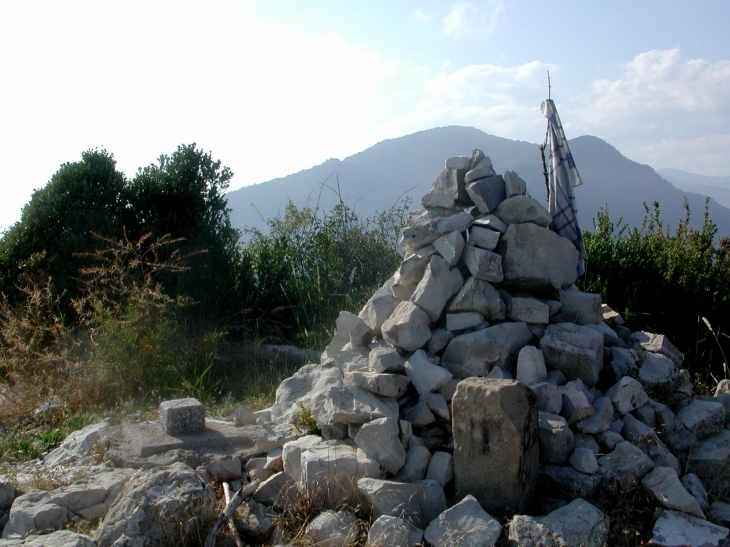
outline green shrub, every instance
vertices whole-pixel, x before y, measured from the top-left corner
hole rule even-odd
[[[583,290],[600,293],[607,304],[623,314],[630,329],[666,334],[686,356],[685,365],[693,373],[723,375],[723,359],[720,343],[726,348],[727,336],[723,333],[730,308],[730,238],[716,238],[717,228],[705,211],[702,230],[693,230],[688,226],[690,213],[686,205],[686,217],[672,235],[660,219],[659,203],[654,203],[653,209],[646,208],[646,216],[641,228],[629,228],[619,220],[618,225],[611,221],[606,210],[601,211],[594,223],[594,231],[583,232],[588,256],[585,279],[580,283]],[[717,328],[717,342],[702,317]]]
[[[308,348],[322,350],[331,337],[338,311],[346,310],[356,313],[378,287],[394,273],[402,258],[396,251],[397,239],[408,206],[408,202],[400,202],[389,209],[370,218],[360,218],[353,208],[341,201],[330,211],[323,211],[315,207],[298,208],[290,202],[286,208],[284,217],[269,220],[269,235],[253,229],[249,232],[251,239],[242,249],[240,293],[242,302],[247,306],[247,316],[266,332],[280,334]]]

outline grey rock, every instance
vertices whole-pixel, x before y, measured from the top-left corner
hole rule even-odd
[[[433,255],[437,253],[436,248],[430,245],[415,251],[406,257],[397,270],[393,277],[393,284],[391,288],[394,296],[403,300],[408,300],[423,276],[425,269]]]
[[[276,525],[278,513],[258,502],[250,500],[237,512],[235,520],[236,529],[247,539],[260,543],[265,542],[270,536]]]
[[[473,496],[469,495],[455,505],[443,512],[429,524],[424,533],[424,540],[434,547],[491,547],[495,544],[501,533],[502,527],[499,522],[490,516]]]
[[[696,500],[701,511],[705,512],[709,509],[708,494],[700,478],[695,473],[688,473],[682,477],[681,482],[684,487]]]
[[[404,415],[405,419],[413,425],[424,426],[435,423],[436,419],[432,412],[425,401],[419,401],[416,405],[405,410]]]
[[[698,442],[692,449],[687,458],[687,471],[695,474],[702,479],[714,479],[727,473],[730,456],[730,431],[724,430],[717,435]]]
[[[359,317],[347,311],[341,311],[336,321],[336,328],[335,335],[321,356],[321,360],[323,363],[328,359],[333,357],[343,349],[350,341],[350,332],[359,321]]]
[[[467,244],[491,251],[495,249],[499,241],[500,233],[497,231],[486,228],[480,226],[472,225],[468,233]]]
[[[313,416],[317,417],[324,407],[326,400],[323,394],[328,388],[343,385],[342,374],[335,365],[305,365],[292,376],[284,380],[277,389],[275,403],[271,410],[271,420],[282,423],[290,422],[295,419],[297,414],[300,410],[297,401],[303,406],[311,411]]]
[[[595,455],[591,449],[587,448],[576,448],[570,458],[570,463],[577,471],[588,474],[595,474],[598,470],[598,464]]]
[[[486,214],[478,217],[474,220],[473,225],[490,229],[498,232],[502,234],[506,233],[508,226],[501,220],[495,215],[491,214]]]
[[[520,516],[518,521],[510,527],[509,539],[518,545],[568,547],[605,546],[608,537],[610,522],[609,517],[587,501],[579,498],[543,517],[536,517]]]
[[[585,433],[594,434],[598,434],[607,431],[613,419],[614,409],[613,405],[608,397],[600,397],[591,404],[595,411],[595,415],[579,420],[575,425],[576,429]]]
[[[506,307],[497,290],[489,283],[472,276],[468,278],[464,284],[447,307],[447,311],[451,313],[466,312],[478,312],[482,314],[487,321],[503,320],[506,316]]]
[[[116,423],[110,417],[98,422],[87,426],[68,435],[64,441],[44,458],[44,464],[48,467],[54,467],[68,464],[88,456],[92,453],[96,444],[100,442],[105,432],[109,430]]]
[[[412,525],[422,528],[446,508],[446,502],[443,490],[435,481],[423,481],[415,484],[390,481],[372,478],[364,478],[357,481],[358,490],[372,506],[374,519],[384,515],[401,518]]]
[[[433,245],[439,253],[450,266],[456,265],[461,257],[465,242],[463,237],[460,232],[454,231],[443,235],[434,241]]]
[[[509,379],[513,379],[512,374],[508,371],[499,366],[494,366],[486,377],[492,379],[500,380]]]
[[[622,435],[614,431],[607,429],[607,430],[596,435],[596,439],[602,451],[605,453],[612,451],[615,447],[616,444],[625,440]]]
[[[427,471],[432,457],[431,452],[425,446],[413,445],[409,447],[406,457],[405,462],[395,479],[402,482],[413,482],[422,480],[426,478]]]
[[[505,194],[507,199],[519,195],[526,195],[526,184],[524,180],[522,180],[516,172],[508,170],[503,175],[505,186]]]
[[[591,475],[580,472],[571,466],[549,465],[543,465],[540,471],[540,481],[548,490],[560,493],[569,499],[582,498],[592,498],[598,490],[601,480],[601,473]]]
[[[562,404],[561,415],[567,420],[570,425],[576,424],[580,421],[595,415],[596,411],[590,403],[582,388],[582,383],[579,385],[580,379],[567,383],[566,385],[559,388],[562,396]]]
[[[671,510],[676,510],[693,515],[699,518],[705,518],[704,514],[700,508],[695,498],[687,491],[679,480],[676,470],[669,467],[657,467],[645,476],[641,482],[642,486],[651,493],[660,504],[664,507]]]
[[[160,417],[160,422],[165,432],[169,435],[189,435],[201,432],[205,430],[205,418],[204,407],[197,399],[191,398],[185,398],[161,402],[159,407]]]
[[[374,394],[386,397],[400,397],[406,390],[411,380],[406,376],[395,374],[364,372],[351,372],[345,373],[344,378],[345,383],[351,385],[356,385]]]
[[[299,434],[291,424],[267,423],[262,426],[256,439],[256,447],[259,452],[268,453],[277,448],[281,448],[284,444],[297,438]]]
[[[469,245],[464,248],[463,255],[464,262],[472,275],[478,279],[490,282],[500,282],[503,280],[502,257],[497,253]]]
[[[427,313],[431,322],[438,320],[447,302],[463,285],[463,277],[457,268],[450,268],[448,263],[438,254],[431,257],[422,278],[409,300]]]
[[[218,458],[210,462],[207,467],[208,474],[220,482],[240,479],[242,475],[241,460],[236,457],[231,458]]]
[[[398,405],[394,398],[386,397],[380,397],[358,386],[345,385],[329,388],[321,394],[326,400],[324,407],[316,416],[318,426],[324,425],[345,424],[351,423],[358,424],[365,423],[373,419],[388,417],[397,418],[399,412]],[[283,442],[277,446],[283,446]]]
[[[359,316],[371,331],[376,335],[381,335],[382,325],[391,315],[401,300],[393,295],[388,289],[381,288],[371,297],[359,313]]]
[[[359,448],[368,456],[374,459],[382,467],[391,474],[396,474],[403,466],[406,461],[406,452],[399,438],[400,431],[397,418],[381,418],[362,425],[354,439]]]
[[[587,327],[597,331],[603,336],[604,340],[604,347],[609,348],[617,345],[621,347],[623,343],[615,331],[604,322],[600,322],[599,324],[589,324],[584,326],[588,326]]]
[[[428,393],[421,395],[420,399],[425,402],[428,407],[437,419],[443,422],[446,422],[450,424],[451,420],[450,411],[447,403],[444,397],[438,393]]]
[[[403,370],[405,360],[399,354],[395,348],[386,342],[371,349],[369,356],[369,367],[373,372],[380,373],[389,373]]]
[[[484,322],[484,318],[479,312],[463,312],[459,313],[446,313],[446,328],[450,331],[461,331],[481,326]]]
[[[416,305],[409,301],[403,301],[398,305],[389,319],[385,321],[382,327],[383,338],[388,342],[409,351],[414,351],[422,347],[431,337],[431,332],[429,328],[430,320],[428,314],[422,310]]]
[[[448,383],[452,378],[452,374],[444,368],[433,364],[423,350],[417,350],[406,362],[404,368],[414,387],[420,394],[430,393],[439,389]]]
[[[500,515],[513,514],[529,505],[539,469],[538,416],[535,395],[528,387],[518,381],[469,378],[460,383],[452,401],[455,486],[457,497],[473,494],[485,509]],[[501,471],[497,474],[493,473],[494,468]]]
[[[439,352],[447,346],[449,342],[453,339],[454,333],[446,329],[436,329],[432,331],[432,336],[427,345],[427,350],[429,354],[435,354]]]
[[[6,541],[0,540],[0,544],[4,547],[97,547],[97,543],[89,536],[72,532],[68,530],[59,530],[46,535],[34,536],[30,536],[23,540],[10,540]]]
[[[676,511],[667,510],[661,512],[654,524],[652,542],[659,547],[717,547],[728,534],[728,528],[723,527],[712,524],[702,519]]]
[[[562,408],[562,395],[558,387],[553,384],[546,382],[530,385],[537,398],[537,403],[539,411],[555,414],[559,414]]]
[[[656,411],[652,405],[648,403],[639,407],[631,413],[635,416],[634,417],[646,425],[651,428],[657,428],[657,422]]]
[[[680,472],[680,468],[678,460],[669,450],[654,430],[650,428],[630,415],[626,415],[624,419],[624,426],[622,430],[622,434],[626,440],[635,445],[651,458],[657,466],[665,466],[673,468],[675,471]]]
[[[698,400],[696,400],[691,403],[680,410],[676,417],[692,432],[696,439],[700,440],[717,434],[722,430],[725,422],[725,409],[722,403]]]
[[[580,379],[588,386],[595,386],[603,366],[603,337],[598,333],[588,328],[570,323],[558,323],[549,325],[540,343],[540,347],[543,351],[547,367],[562,371],[569,380]]]
[[[514,321],[523,321],[528,323],[541,324],[547,325],[549,321],[549,306],[541,300],[527,296],[512,296],[507,291],[501,290],[500,295],[505,303],[507,312],[507,318]]]
[[[299,492],[297,484],[290,476],[283,472],[279,472],[266,479],[261,482],[252,497],[254,501],[267,505],[277,507],[285,506],[299,497]]]
[[[575,444],[576,448],[586,447],[592,450],[597,457],[600,452],[600,448],[594,436],[590,434],[577,432],[579,433],[575,433]]]
[[[402,519],[385,515],[376,519],[372,524],[369,530],[368,535],[367,547],[417,547],[421,542],[423,531]]]
[[[548,371],[547,382],[551,383],[556,386],[562,386],[566,384],[568,380],[564,373],[559,370],[554,369]]]
[[[505,198],[504,179],[499,175],[493,174],[489,176],[482,177],[478,180],[471,180],[466,186],[466,191],[480,213],[485,214],[493,212]],[[470,176],[474,175],[476,170],[466,174]]]
[[[314,435],[307,435],[286,443],[282,446],[282,466],[285,473],[297,482],[302,482],[301,469],[301,453],[313,447],[324,444],[324,440],[320,436]]]
[[[464,213],[457,209],[435,208],[429,208],[408,213],[406,220],[406,226],[401,232],[399,239],[399,244],[405,247],[408,251],[413,252],[430,245],[443,234],[453,231],[464,231],[473,221],[473,217],[468,213]]]
[[[622,490],[627,491],[635,487],[644,476],[655,467],[654,462],[639,449],[635,446],[628,442],[624,441],[617,444],[611,453],[598,459],[599,464],[606,467],[612,471],[616,479]]]
[[[633,332],[630,338],[631,344],[635,347],[640,347],[650,352],[660,354],[672,360],[677,366],[681,366],[684,360],[684,354],[679,351],[669,340],[665,335],[646,332]]]
[[[446,363],[461,365],[467,374],[477,376],[486,376],[495,365],[510,370],[519,350],[532,340],[532,336],[525,323],[503,323],[485,329],[457,336],[450,342],[442,357],[442,362],[446,367]]]
[[[561,313],[576,317],[572,322],[580,325],[597,324],[602,323],[601,299],[600,294],[586,293],[573,289],[565,289],[560,291]]]
[[[606,396],[611,400],[617,412],[624,415],[642,406],[648,402],[648,396],[639,382],[633,378],[628,376],[624,376],[606,392]]]
[[[567,462],[575,447],[575,438],[573,433],[570,429],[566,420],[560,416],[539,412],[539,449],[540,459],[544,462],[554,464],[562,464]]]
[[[530,223],[524,224],[510,224],[506,232],[501,238],[496,250],[503,257],[502,264],[506,288],[533,290],[558,289],[570,287],[577,279],[578,252],[571,242],[546,228]]]
[[[670,358],[644,351],[632,350],[616,347],[611,348],[612,357],[611,366],[617,376],[621,377],[638,370],[638,379],[646,388],[651,388],[664,383],[671,382],[677,377],[677,372],[676,367]]]
[[[730,504],[718,501],[712,502],[709,512],[708,519],[714,523],[726,527],[730,524]]]
[[[464,176],[469,166],[457,168],[447,167],[442,172],[432,186],[431,192],[439,192],[453,199],[457,205],[471,205],[471,201],[465,191],[464,186]]]
[[[547,377],[547,372],[542,351],[533,346],[526,346],[519,351],[517,361],[515,379],[529,385],[538,384],[546,381]]]
[[[359,533],[359,528],[356,516],[348,511],[339,511],[327,510],[314,518],[307,526],[304,535],[319,547],[348,547],[357,537]]]
[[[437,451],[433,453],[433,454],[429,463],[426,478],[427,479],[437,481],[443,488],[454,479],[454,470],[453,457],[449,452]]]
[[[533,223],[539,226],[547,228],[552,221],[552,217],[546,208],[534,199],[523,195],[516,195],[501,202],[498,207],[494,210],[494,214],[507,224],[514,224]]]

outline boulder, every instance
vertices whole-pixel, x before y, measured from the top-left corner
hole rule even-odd
[[[343,385],[342,373],[335,365],[304,365],[292,376],[286,379],[278,386],[274,405],[271,410],[271,420],[283,423],[287,423],[295,420],[302,407],[307,408],[316,417],[327,402],[322,393],[330,387]]]
[[[376,373],[389,373],[403,370],[405,361],[393,346],[383,341],[382,345],[378,345],[372,348],[370,352],[368,361],[370,369]]]
[[[704,512],[709,509],[708,494],[700,478],[695,473],[687,473],[682,477],[681,482],[684,487],[696,500],[701,511]]]
[[[722,476],[727,473],[730,462],[730,431],[726,430],[722,430],[719,434],[698,442],[692,449],[687,458],[687,471],[694,474],[703,479],[715,479]]]
[[[139,471],[132,476],[107,512],[96,533],[96,537],[99,547],[110,547],[114,544],[119,545],[186,545],[199,537],[201,524],[214,516],[216,498],[211,486],[203,482],[194,470],[180,462],[166,467]]]
[[[467,244],[491,251],[495,249],[499,241],[500,233],[497,231],[486,228],[480,226],[472,225],[468,233]]]
[[[727,527],[730,523],[730,504],[718,501],[712,503],[710,508],[708,518],[715,523]]]
[[[467,206],[472,205],[471,201],[465,190],[464,177],[470,166],[464,166],[460,162],[452,161],[442,172],[432,186],[431,191],[440,193],[452,199],[456,205],[463,205]]]
[[[350,332],[355,326],[359,320],[358,316],[346,311],[341,311],[336,321],[336,326],[335,335],[320,357],[323,364],[328,358],[332,358],[344,348],[344,346],[350,342]]]
[[[504,282],[507,288],[531,290],[560,289],[569,287],[577,280],[577,268],[579,261],[579,254],[573,243],[548,229],[531,223],[524,224],[510,224],[497,246],[497,251],[502,257],[502,267],[504,275]]]
[[[607,390],[606,395],[612,402],[616,411],[624,415],[646,404],[649,399],[641,384],[635,379],[628,376],[624,376],[615,384]]]
[[[357,489],[367,500],[372,505],[373,515],[376,519],[384,515],[400,518],[413,525],[422,528],[446,509],[446,500],[442,488],[434,481],[427,480],[416,483],[404,483],[372,478],[364,478],[357,481]]]
[[[418,528],[400,518],[383,515],[376,519],[372,524],[368,533],[367,547],[418,547],[421,543],[424,531]]]
[[[541,383],[530,385],[530,387],[536,395],[537,399],[538,409],[543,412],[554,414],[560,414],[562,407],[562,394],[557,386],[548,382],[541,382]]]
[[[427,479],[437,481],[443,488],[454,479],[454,470],[453,457],[450,453],[441,451],[435,451],[432,456],[429,463],[426,478]]]
[[[359,313],[359,316],[363,321],[376,336],[381,334],[382,325],[391,315],[401,300],[393,295],[388,289],[381,288],[371,297]]]
[[[410,380],[407,376],[396,374],[391,374],[353,371],[345,373],[344,378],[346,384],[359,386],[364,389],[379,396],[399,398],[405,392]]]
[[[490,251],[469,245],[464,248],[463,255],[464,263],[467,267],[472,275],[478,279],[490,282],[500,282],[503,280],[502,259],[500,255]]]
[[[505,190],[504,181],[501,175],[491,174],[493,175],[481,177],[477,180],[473,178],[466,186],[466,191],[480,213],[485,214],[494,211],[505,198]],[[469,173],[474,175],[475,170]]]
[[[611,347],[612,358],[611,365],[614,372],[619,378],[630,373],[638,375],[638,379],[646,388],[652,388],[660,384],[672,382],[677,377],[677,370],[672,360],[664,356],[644,351],[632,350],[616,347]]]
[[[486,376],[495,365],[507,369],[511,369],[518,352],[532,340],[532,335],[525,323],[518,322],[516,323],[504,323],[469,333],[457,336],[450,342],[443,355],[442,362],[447,367],[447,363],[459,365],[465,376]]]
[[[424,446],[411,444],[408,449],[405,462],[395,479],[401,482],[406,482],[410,483],[422,480],[426,478],[427,471],[432,457],[431,452]]]
[[[452,374],[443,367],[433,364],[428,358],[426,354],[423,350],[417,350],[405,363],[405,371],[417,392],[421,395],[435,391],[447,384],[452,378]]]
[[[563,289],[560,293],[560,301],[562,305],[560,313],[571,317],[571,322],[581,325],[587,325],[592,324],[597,325],[602,322],[601,299],[600,294],[586,293],[573,289]]]
[[[635,487],[644,476],[655,467],[654,462],[639,449],[628,441],[618,443],[610,454],[603,456],[598,459],[598,463],[612,471],[619,485],[624,491],[628,491]]]
[[[404,410],[404,419],[413,425],[420,426],[424,426],[432,424],[436,422],[436,418],[428,406],[426,402],[422,400],[415,405]]]
[[[249,499],[248,503],[244,504],[237,512],[234,521],[237,529],[245,538],[258,543],[263,543],[269,538],[276,525],[278,515],[275,511],[260,503]]]
[[[506,233],[508,226],[495,215],[493,214],[489,214],[485,215],[482,215],[478,217],[473,221],[473,225],[490,229],[498,232],[502,234]]]
[[[516,224],[531,223],[546,228],[552,223],[552,216],[544,206],[534,199],[520,194],[502,201],[494,211],[495,215],[507,224]]]
[[[561,414],[571,426],[580,421],[595,415],[596,412],[586,396],[579,379],[566,384],[566,385],[559,388],[562,396],[562,403]]]
[[[396,308],[390,318],[383,323],[382,330],[383,337],[386,341],[407,351],[414,351],[424,345],[431,337],[431,332],[429,328],[430,320],[428,314],[422,310],[415,304],[409,301],[402,301]]]
[[[394,296],[403,300],[408,300],[423,276],[424,271],[430,260],[431,256],[437,253],[435,247],[429,245],[414,252],[406,257],[397,270],[393,277],[393,283],[391,290]]]
[[[279,472],[266,479],[261,482],[252,497],[255,501],[269,506],[282,507],[295,501],[300,495],[297,482],[284,472]]]
[[[716,435],[722,430],[725,423],[725,408],[721,403],[708,401],[695,400],[680,410],[677,417],[692,433],[698,441]]]
[[[424,538],[428,544],[434,547],[492,547],[498,539],[502,530],[501,524],[487,513],[473,496],[468,495],[461,501],[442,513],[429,524],[424,533]]]
[[[428,407],[437,419],[443,422],[451,423],[450,415],[450,411],[447,403],[444,397],[438,393],[427,393],[420,396],[420,399],[425,402]]]
[[[403,466],[406,460],[406,452],[399,438],[400,434],[398,420],[394,418],[380,418],[363,425],[355,436],[354,441],[366,455],[378,462],[382,468],[392,474],[396,474]]]
[[[591,404],[595,411],[595,415],[579,420],[575,425],[576,429],[584,433],[593,434],[597,434],[607,431],[613,419],[614,409],[609,397],[599,397]]]
[[[533,346],[526,346],[519,351],[517,361],[515,379],[527,385],[531,385],[545,382],[547,377],[547,372],[543,355],[541,350]]]
[[[546,365],[551,368],[559,370],[564,373],[568,380],[580,379],[588,386],[595,386],[603,366],[603,337],[598,333],[588,328],[570,323],[557,323],[548,326],[540,342],[540,347],[543,351]]]
[[[506,313],[506,307],[497,290],[489,283],[472,276],[468,278],[447,307],[448,313],[469,312],[477,312],[483,315],[487,321],[493,321],[505,319]]]
[[[485,323],[484,318],[479,312],[462,312],[460,313],[446,313],[446,329],[453,332],[481,327]]]
[[[680,366],[684,360],[684,354],[679,351],[669,340],[665,335],[639,331],[631,334],[630,342],[634,348],[642,348],[647,351],[665,356],[673,361],[675,365]]]
[[[554,492],[567,500],[572,500],[576,498],[592,498],[599,490],[599,486],[602,480],[601,468],[599,465],[599,473],[592,475],[580,472],[570,465],[565,466],[559,465],[543,465],[540,470],[540,489],[544,491]]]
[[[320,436],[314,435],[306,435],[284,444],[282,448],[282,461],[283,471],[294,480],[301,483],[302,482],[301,469],[301,453],[314,447],[321,445],[326,442]]]
[[[454,336],[454,333],[446,329],[434,329],[432,332],[432,336],[426,347],[428,353],[432,355],[438,353],[445,348]]]
[[[90,455],[94,449],[95,445],[99,442],[106,431],[117,423],[112,418],[107,418],[99,422],[87,426],[68,435],[64,441],[44,458],[44,464],[48,467],[55,467],[59,465],[66,465]]]
[[[317,547],[347,547],[359,536],[359,527],[356,516],[348,511],[338,511],[328,510],[321,513],[317,516],[307,525],[304,536],[311,540]]]
[[[399,244],[405,247],[411,253],[430,245],[443,234],[453,231],[464,232],[473,222],[473,217],[469,214],[456,209],[436,208],[429,208],[408,213],[406,220],[406,226],[401,232],[399,239]]]
[[[433,245],[449,266],[453,266],[456,265],[461,257],[465,242],[463,237],[459,231],[454,231],[443,235],[434,241]]]
[[[632,415],[627,414],[624,419],[624,425],[621,433],[625,439],[635,445],[654,461],[655,465],[670,467],[680,473],[680,466],[676,457],[672,454],[653,429],[635,419]]]
[[[277,448],[281,448],[284,444],[297,438],[300,434],[293,425],[286,423],[267,423],[262,425],[256,438],[256,447],[259,452],[267,453]]]
[[[449,264],[437,254],[431,257],[422,278],[409,300],[427,313],[431,322],[438,320],[447,302],[463,285],[463,277],[457,268],[449,268]]]
[[[610,522],[609,517],[587,501],[579,498],[543,517],[517,516],[510,525],[509,540],[517,545],[550,547],[572,547],[601,546],[605,545],[608,537]]]
[[[526,195],[526,182],[520,178],[518,174],[514,171],[509,170],[504,173],[503,177],[505,184],[505,194],[507,199],[519,195]]]
[[[653,528],[652,544],[661,547],[704,547],[719,546],[721,541],[726,538],[729,532],[728,528],[715,525],[705,520],[676,511],[666,510],[660,512]]]
[[[589,474],[595,474],[598,470],[598,465],[595,454],[588,448],[580,447],[582,448],[576,448],[570,458],[571,465],[579,472]]]
[[[499,515],[513,515],[529,505],[539,469],[538,416],[535,395],[526,385],[513,380],[493,380],[477,378],[469,378],[460,383],[452,401],[455,487],[457,498],[473,494],[485,509]],[[493,469],[499,469],[500,473],[494,473]]]
[[[318,426],[324,425],[328,426],[336,424],[360,424],[368,422],[373,419],[388,417],[397,418],[399,411],[397,403],[393,397],[380,397],[358,386],[344,385],[330,388],[324,391],[322,395],[326,400],[324,407],[316,416]]]
[[[160,423],[164,431],[169,435],[175,436],[196,434],[205,430],[205,414],[203,405],[196,398],[186,398],[161,402],[159,406],[160,418]]]
[[[30,536],[23,540],[22,539],[5,541],[0,541],[3,547],[97,547],[97,543],[89,536],[72,532],[69,530],[59,530],[46,535],[34,536]]]
[[[533,297],[521,296],[512,296],[506,291],[500,291],[500,295],[505,303],[507,314],[507,318],[514,321],[523,321],[527,323],[540,324],[548,325],[550,319],[549,314],[549,305]]]
[[[575,438],[567,422],[563,417],[543,412],[539,412],[539,450],[540,460],[547,463],[556,464],[563,464],[567,462],[575,447]]]
[[[679,480],[676,470],[669,467],[657,467],[645,476],[641,482],[642,486],[651,493],[662,506],[668,509],[680,511],[693,515],[699,518],[706,518],[695,498],[687,491]]]

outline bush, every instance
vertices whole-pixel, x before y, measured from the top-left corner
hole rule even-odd
[[[247,305],[246,316],[267,332],[279,334],[307,348],[322,350],[333,334],[332,330],[339,311],[346,310],[356,313],[379,286],[393,274],[402,258],[396,251],[398,235],[409,203],[400,202],[370,218],[362,218],[341,200],[331,211],[323,211],[316,207],[298,208],[289,202],[283,218],[269,220],[270,234],[254,230],[249,231],[251,238],[242,251],[239,291],[241,301]]]
[[[694,230],[688,227],[690,212],[686,205],[686,217],[672,236],[660,219],[659,203],[654,203],[653,209],[646,208],[646,216],[641,228],[630,229],[620,221],[615,225],[603,209],[594,222],[594,231],[583,232],[588,255],[586,276],[580,285],[585,290],[600,293],[606,303],[623,314],[630,329],[667,334],[673,342],[686,356],[685,367],[694,373],[724,375],[724,350],[728,349],[727,336],[723,331],[730,308],[730,239],[722,238],[716,241],[717,228],[705,211],[702,230]],[[717,330],[713,333],[708,325],[714,325]]]

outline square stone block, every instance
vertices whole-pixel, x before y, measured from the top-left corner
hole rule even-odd
[[[165,432],[169,435],[187,435],[201,432],[206,429],[205,424],[204,407],[196,398],[186,398],[167,401],[162,402],[159,407],[160,413],[160,422]]]

